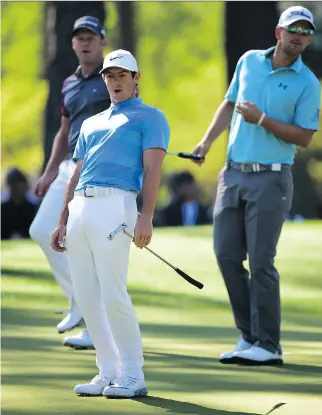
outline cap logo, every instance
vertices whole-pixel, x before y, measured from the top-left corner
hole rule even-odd
[[[84,23],[90,26],[98,27],[99,25],[98,24],[91,21],[84,21]]]
[[[311,16],[307,14],[303,11],[293,11],[290,13],[290,17],[297,16],[302,16],[307,18],[311,20]]]
[[[110,61],[121,58],[124,56],[122,55],[123,56],[118,56],[110,58]]]

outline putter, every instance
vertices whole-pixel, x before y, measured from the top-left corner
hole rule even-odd
[[[202,289],[204,285],[198,281],[194,279],[180,269],[176,267],[167,261],[155,252],[149,248],[145,246],[144,248],[163,262],[171,268],[179,275],[183,278],[188,282],[193,285],[199,289]],[[133,240],[134,238],[131,234],[126,231],[127,225],[126,223],[122,223],[109,233],[107,237],[109,240],[113,240],[115,236],[121,232],[123,232],[129,237]]]
[[[197,154],[182,152],[167,152],[167,155],[171,155],[186,159],[195,160],[195,161],[199,161],[204,159],[204,157]]]

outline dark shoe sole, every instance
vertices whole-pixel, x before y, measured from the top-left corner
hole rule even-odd
[[[101,395],[93,394],[88,394],[76,393],[77,396],[82,397],[101,397],[104,395],[100,394]]]
[[[63,343],[64,346],[70,347],[76,350],[95,350],[95,348],[92,344],[92,346],[86,346],[76,345],[69,343]]]
[[[231,358],[227,358],[219,359],[219,362],[223,364],[237,364],[239,363],[239,359],[237,357],[233,357]]]
[[[236,363],[240,365],[251,366],[279,366],[283,365],[283,360],[281,359],[273,359],[265,361],[257,361],[248,359],[240,358],[234,358],[238,360]]]

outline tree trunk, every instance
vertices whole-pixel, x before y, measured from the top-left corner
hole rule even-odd
[[[253,49],[267,49],[272,46],[274,46],[276,42],[274,30],[278,21],[279,15],[277,8],[277,2],[270,1],[266,2],[240,1],[227,1],[225,11],[225,37],[226,41],[225,46],[227,59],[228,83],[232,79],[236,65],[241,55],[247,51]]]
[[[44,76],[49,85],[49,91],[45,109],[44,132],[44,161],[43,168],[45,168],[50,156],[54,137],[60,126],[61,115],[60,111],[61,105],[61,90],[64,79],[74,72],[78,64],[77,58],[72,49],[71,44],[71,35],[74,23],[77,18],[87,15],[98,17],[103,24],[105,20],[105,11],[104,2],[98,1],[66,1],[62,2],[58,1],[45,2],[45,28],[44,51]]]
[[[135,2],[127,1],[118,1],[116,3],[118,12],[119,20],[120,33],[119,40],[119,44],[118,48],[124,49],[130,51],[135,57],[136,51],[136,41],[135,18],[135,9],[136,5]]]

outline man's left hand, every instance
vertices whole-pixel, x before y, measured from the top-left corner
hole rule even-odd
[[[257,124],[259,121],[262,114],[262,112],[258,109],[256,105],[248,101],[245,101],[237,103],[236,108],[236,112],[242,115],[244,121],[253,124]]]
[[[142,213],[138,218],[137,223],[134,230],[134,238],[133,242],[134,242],[136,246],[142,249],[150,243],[152,236],[152,228],[153,230],[152,221],[152,217],[144,215],[144,213]]]

